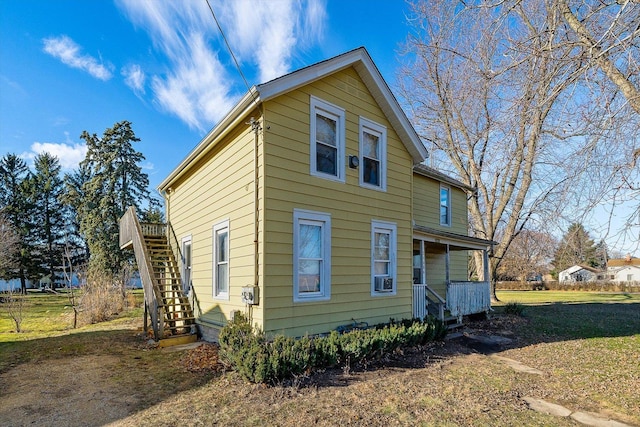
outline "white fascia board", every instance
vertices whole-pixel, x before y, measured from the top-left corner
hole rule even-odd
[[[414,164],[418,164],[428,157],[428,152],[403,110],[365,48],[360,48],[310,66],[257,86],[260,97],[263,102],[300,87],[352,66],[360,76],[376,101],[381,107],[405,146],[413,158]]]

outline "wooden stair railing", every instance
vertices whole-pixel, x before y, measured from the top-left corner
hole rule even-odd
[[[146,312],[148,311],[151,319],[151,323],[155,340],[161,340],[169,336],[191,335],[195,334],[195,320],[189,299],[183,292],[180,277],[179,266],[167,241],[166,234],[166,224],[141,224],[138,220],[134,208],[130,207],[120,220],[120,248],[133,248],[143,286],[145,305],[145,331],[147,318]]]

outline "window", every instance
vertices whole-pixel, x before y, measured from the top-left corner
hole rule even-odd
[[[383,126],[361,117],[359,127],[361,165],[360,172],[360,184],[364,186],[371,187],[377,189],[386,190],[386,128]]]
[[[345,135],[345,110],[314,97],[311,97],[310,162],[310,170],[312,175],[344,182]]]
[[[294,302],[325,300],[330,299],[331,270],[331,218],[329,214],[302,210],[294,210],[293,251],[294,263]]]
[[[441,186],[440,189],[440,225],[451,226],[451,210],[450,189],[449,187]]]
[[[627,274],[627,281],[629,282],[633,281],[633,274]]]
[[[372,235],[371,262],[372,268],[371,272],[372,284],[372,295],[396,294],[396,253],[397,249],[396,238],[397,229],[396,224],[377,221],[372,221]]]
[[[213,294],[214,298],[225,299],[229,299],[229,220],[217,224],[213,228]]]
[[[182,239],[182,283],[183,291],[187,296],[190,292],[191,288],[191,281],[192,259],[192,243],[191,236],[187,236]]]

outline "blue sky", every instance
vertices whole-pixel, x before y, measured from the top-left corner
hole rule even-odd
[[[205,0],[180,1],[104,0],[32,0],[4,1],[0,2],[0,155],[12,152],[31,160],[38,152],[48,151],[58,156],[64,169],[73,169],[84,156],[84,143],[78,136],[85,130],[99,135],[118,121],[129,120],[141,142],[134,146],[146,156],[145,168],[153,188],[171,171],[247,90],[229,55]],[[407,34],[406,16],[408,8],[404,0],[256,0],[209,0],[250,86],[360,46],[366,47],[391,86],[395,79],[397,51]]]
[[[30,161],[40,152],[47,151],[58,157],[65,171],[73,170],[84,157],[85,147],[79,136],[84,130],[100,135],[118,121],[129,120],[141,141],[134,146],[147,158],[143,165],[153,190],[247,90],[229,55],[205,0],[55,0],[0,0],[0,156],[15,152]],[[398,51],[410,31],[406,20],[410,9],[404,0],[209,0],[250,86],[364,45],[390,86],[394,88]],[[601,231],[606,228],[607,212],[598,210],[587,228]],[[609,237],[612,249],[635,251],[638,239],[626,241]],[[600,235],[615,236],[625,215],[618,215],[611,230]]]

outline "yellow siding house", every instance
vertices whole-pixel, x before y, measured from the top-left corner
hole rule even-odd
[[[253,87],[158,187],[165,199],[168,238],[179,265],[182,288],[192,304],[196,324],[205,338],[215,339],[218,330],[240,312],[268,333],[282,333],[293,336],[322,333],[361,321],[370,325],[395,319],[449,314],[460,317],[470,310],[446,306],[451,290],[456,284],[467,293],[488,295],[488,282],[468,282],[467,269],[469,250],[487,251],[491,242],[468,237],[466,201],[471,189],[461,183],[421,164],[429,154],[365,49],[360,48]],[[471,310],[488,311],[488,303],[473,306]]]

